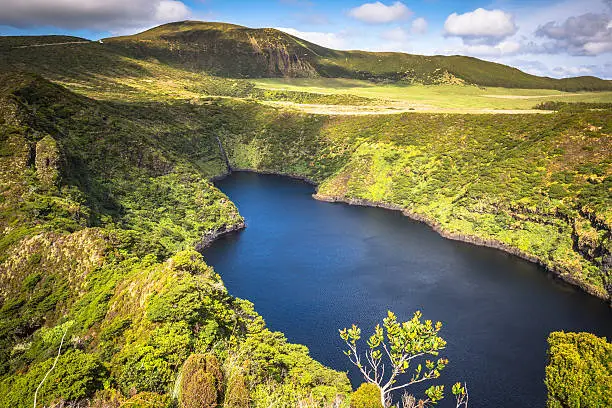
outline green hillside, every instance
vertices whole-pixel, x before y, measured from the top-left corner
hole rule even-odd
[[[483,86],[501,86],[511,88],[535,88],[571,91],[582,90],[612,90],[612,83],[593,77],[568,78],[560,80],[530,75],[510,67],[469,57],[459,56],[424,56],[399,53],[381,53],[358,51],[339,51],[325,48],[274,29],[255,29],[229,24],[186,21],[163,25],[136,35],[104,39],[106,43],[121,53],[138,58],[154,58],[164,63],[197,71],[202,70],[215,75],[244,78],[281,77],[331,77],[364,79],[380,81],[403,81],[429,84],[462,82]]]
[[[346,375],[329,370],[310,358],[305,347],[287,343],[282,334],[269,331],[249,302],[229,296],[221,280],[194,249],[221,233],[243,227],[243,221],[232,202],[207,180],[226,171],[214,136],[222,121],[231,119],[231,109],[218,105],[205,106],[98,102],[72,93],[35,75],[1,74],[0,85],[0,321],[0,407],[32,407],[34,391],[53,361],[65,332],[66,338],[59,363],[41,390],[40,404],[92,399],[102,405],[112,401],[165,407],[172,401],[180,370],[189,355],[214,362],[215,400],[228,406],[236,394],[263,406],[280,402],[293,406],[304,400],[321,402],[345,398],[350,388]]]

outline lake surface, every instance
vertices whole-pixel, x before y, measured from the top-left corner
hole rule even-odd
[[[221,238],[204,252],[204,257],[222,277],[231,295],[251,300],[271,329],[284,332],[290,341],[307,345],[314,358],[337,370],[348,371],[354,387],[363,381],[343,354],[338,329],[358,323],[365,338],[390,309],[403,321],[409,319],[415,310],[422,310],[424,318],[443,321],[442,335],[449,343],[443,354],[451,361],[438,382],[449,386],[456,381],[467,381],[471,407],[544,407],[547,392],[543,383],[548,334],[554,330],[587,331],[612,339],[612,310],[603,302],[553,279],[540,267],[500,251],[444,239],[424,224],[413,221],[394,211],[320,202],[310,198],[315,188],[302,182],[278,176],[235,173],[216,184],[237,205],[247,224],[244,231]],[[448,395],[440,406],[454,406],[448,387]]]

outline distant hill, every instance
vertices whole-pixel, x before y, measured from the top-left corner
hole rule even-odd
[[[466,56],[427,56],[390,52],[339,51],[317,45],[275,29],[268,28],[254,29],[231,24],[186,21],[162,25],[139,34],[105,39],[103,42],[122,54],[144,59],[154,58],[161,62],[193,70],[202,70],[215,75],[244,78],[281,77],[331,77],[364,79],[382,81],[403,81],[429,84],[462,82],[482,86],[497,86],[501,87],[555,89],[566,91],[589,90],[612,90],[612,82],[589,76],[561,79],[534,76],[511,67]]]

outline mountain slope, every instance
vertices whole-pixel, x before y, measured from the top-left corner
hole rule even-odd
[[[531,75],[514,68],[470,57],[458,56],[426,56],[387,52],[339,51],[325,48],[277,30],[268,28],[255,29],[229,24],[186,21],[162,25],[139,34],[105,39],[105,43],[121,53],[139,58],[155,58],[161,62],[194,70],[203,70],[212,74],[233,77],[312,77],[319,76],[378,80],[418,82],[427,84],[464,82],[475,85],[526,88],[557,89],[566,91],[587,90],[612,90],[612,82],[593,77],[555,79]]]
[[[226,171],[214,135],[232,111],[216,105],[100,102],[75,94],[40,77],[27,74],[0,74],[0,407],[32,407],[34,393],[62,345],[60,359],[39,392],[38,403],[47,406],[121,406],[176,406],[176,384],[187,357],[198,360],[217,363],[215,372],[206,372],[216,386],[215,401],[222,405],[225,396],[246,395],[256,405],[281,401],[295,407],[304,399],[329,402],[351,391],[346,375],[330,370],[310,358],[304,346],[289,344],[282,334],[269,331],[251,303],[229,296],[220,278],[194,249],[222,233],[245,226],[234,204],[207,180]],[[182,378],[204,388],[199,376]]]

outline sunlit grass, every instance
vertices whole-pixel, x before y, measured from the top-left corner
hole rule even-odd
[[[486,88],[474,86],[450,85],[415,85],[393,84],[376,84],[372,82],[359,80],[318,78],[314,79],[258,79],[252,81],[261,88],[331,94],[339,93],[399,102],[404,102],[441,108],[502,109],[529,109],[538,103],[547,100],[574,102],[612,102],[612,92],[583,92],[571,93],[553,90],[540,89]]]

